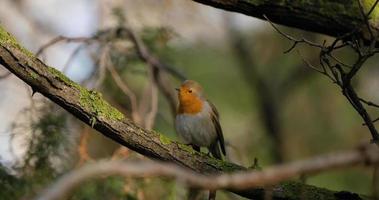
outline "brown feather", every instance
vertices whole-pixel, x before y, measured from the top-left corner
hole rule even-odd
[[[219,122],[219,114],[214,104],[209,101],[208,102],[212,109],[212,122],[214,125],[217,135],[217,139],[219,143],[222,153],[226,156],[225,146],[224,141],[223,133]],[[217,145],[216,143],[216,148],[218,148]]]

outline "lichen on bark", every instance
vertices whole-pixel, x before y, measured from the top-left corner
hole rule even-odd
[[[160,142],[165,145],[168,145],[172,143],[172,140],[166,136],[161,133],[158,133],[159,135]]]
[[[20,45],[19,44],[16,39],[1,26],[0,27],[0,44],[3,45],[9,45],[13,47],[15,47],[24,53],[31,58],[35,57],[34,56],[34,54],[25,48]]]
[[[124,115],[116,109],[103,100],[101,93],[95,91],[91,91],[81,87],[79,87],[80,95],[80,99],[79,101],[81,105],[87,109],[88,109],[97,117],[103,118],[111,120],[120,120],[124,119]]]

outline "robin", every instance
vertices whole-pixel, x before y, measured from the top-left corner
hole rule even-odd
[[[219,115],[217,109],[210,101],[206,99],[202,88],[200,84],[192,80],[187,80],[182,83],[181,87],[177,89],[178,91],[179,106],[177,112],[175,126],[178,134],[186,144],[190,144],[195,150],[200,151],[200,147],[207,147],[209,151],[215,158],[222,159],[220,148],[223,154],[226,155],[222,130],[219,121]]]
[[[186,144],[190,144],[196,151],[200,151],[200,147],[207,147],[212,156],[218,159],[222,159],[222,153],[225,157],[226,154],[223,135],[219,120],[219,115],[215,106],[205,97],[204,92],[200,84],[192,80],[185,80],[177,90],[178,92],[179,106],[177,112],[175,123],[176,130],[179,136]],[[215,191],[210,191],[209,199],[215,199]]]

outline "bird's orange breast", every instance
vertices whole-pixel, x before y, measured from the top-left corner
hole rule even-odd
[[[179,105],[178,114],[196,114],[202,111],[203,105],[203,103],[201,99],[191,96],[183,95],[179,95],[179,101],[180,101]]]

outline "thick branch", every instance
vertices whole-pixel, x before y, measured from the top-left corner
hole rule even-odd
[[[30,86],[34,92],[39,92],[84,122],[116,142],[148,157],[164,161],[170,161],[203,174],[211,174],[223,172],[228,172],[240,170],[245,170],[245,168],[234,164],[220,161],[194,151],[189,147],[172,141],[161,134],[140,128],[101,98],[101,94],[94,91],[90,91],[75,83],[53,68],[46,65],[35,57],[32,53],[20,46],[12,36],[0,27],[0,64],[2,65]],[[280,184],[274,187],[273,198],[279,198],[294,199],[293,194],[298,192],[299,187],[287,187],[287,185]],[[256,199],[263,199],[265,189],[255,189],[247,191],[233,191],[243,196]],[[302,189],[316,191],[334,198],[334,192],[305,185],[301,185]]]
[[[272,21],[276,23],[309,31],[320,33],[336,37],[353,31],[362,26],[363,19],[360,10],[359,5],[357,0],[336,1],[307,1],[303,0],[283,1],[251,0],[192,0],[197,2],[226,10],[240,13],[259,18],[264,19],[263,15],[265,15]],[[373,30],[374,35],[378,35],[379,27],[378,19],[379,15],[379,8],[375,8],[369,15],[370,20],[371,30]],[[376,1],[363,0],[362,5],[368,14]],[[370,36],[367,28],[359,31],[364,35],[365,39],[369,40]]]

